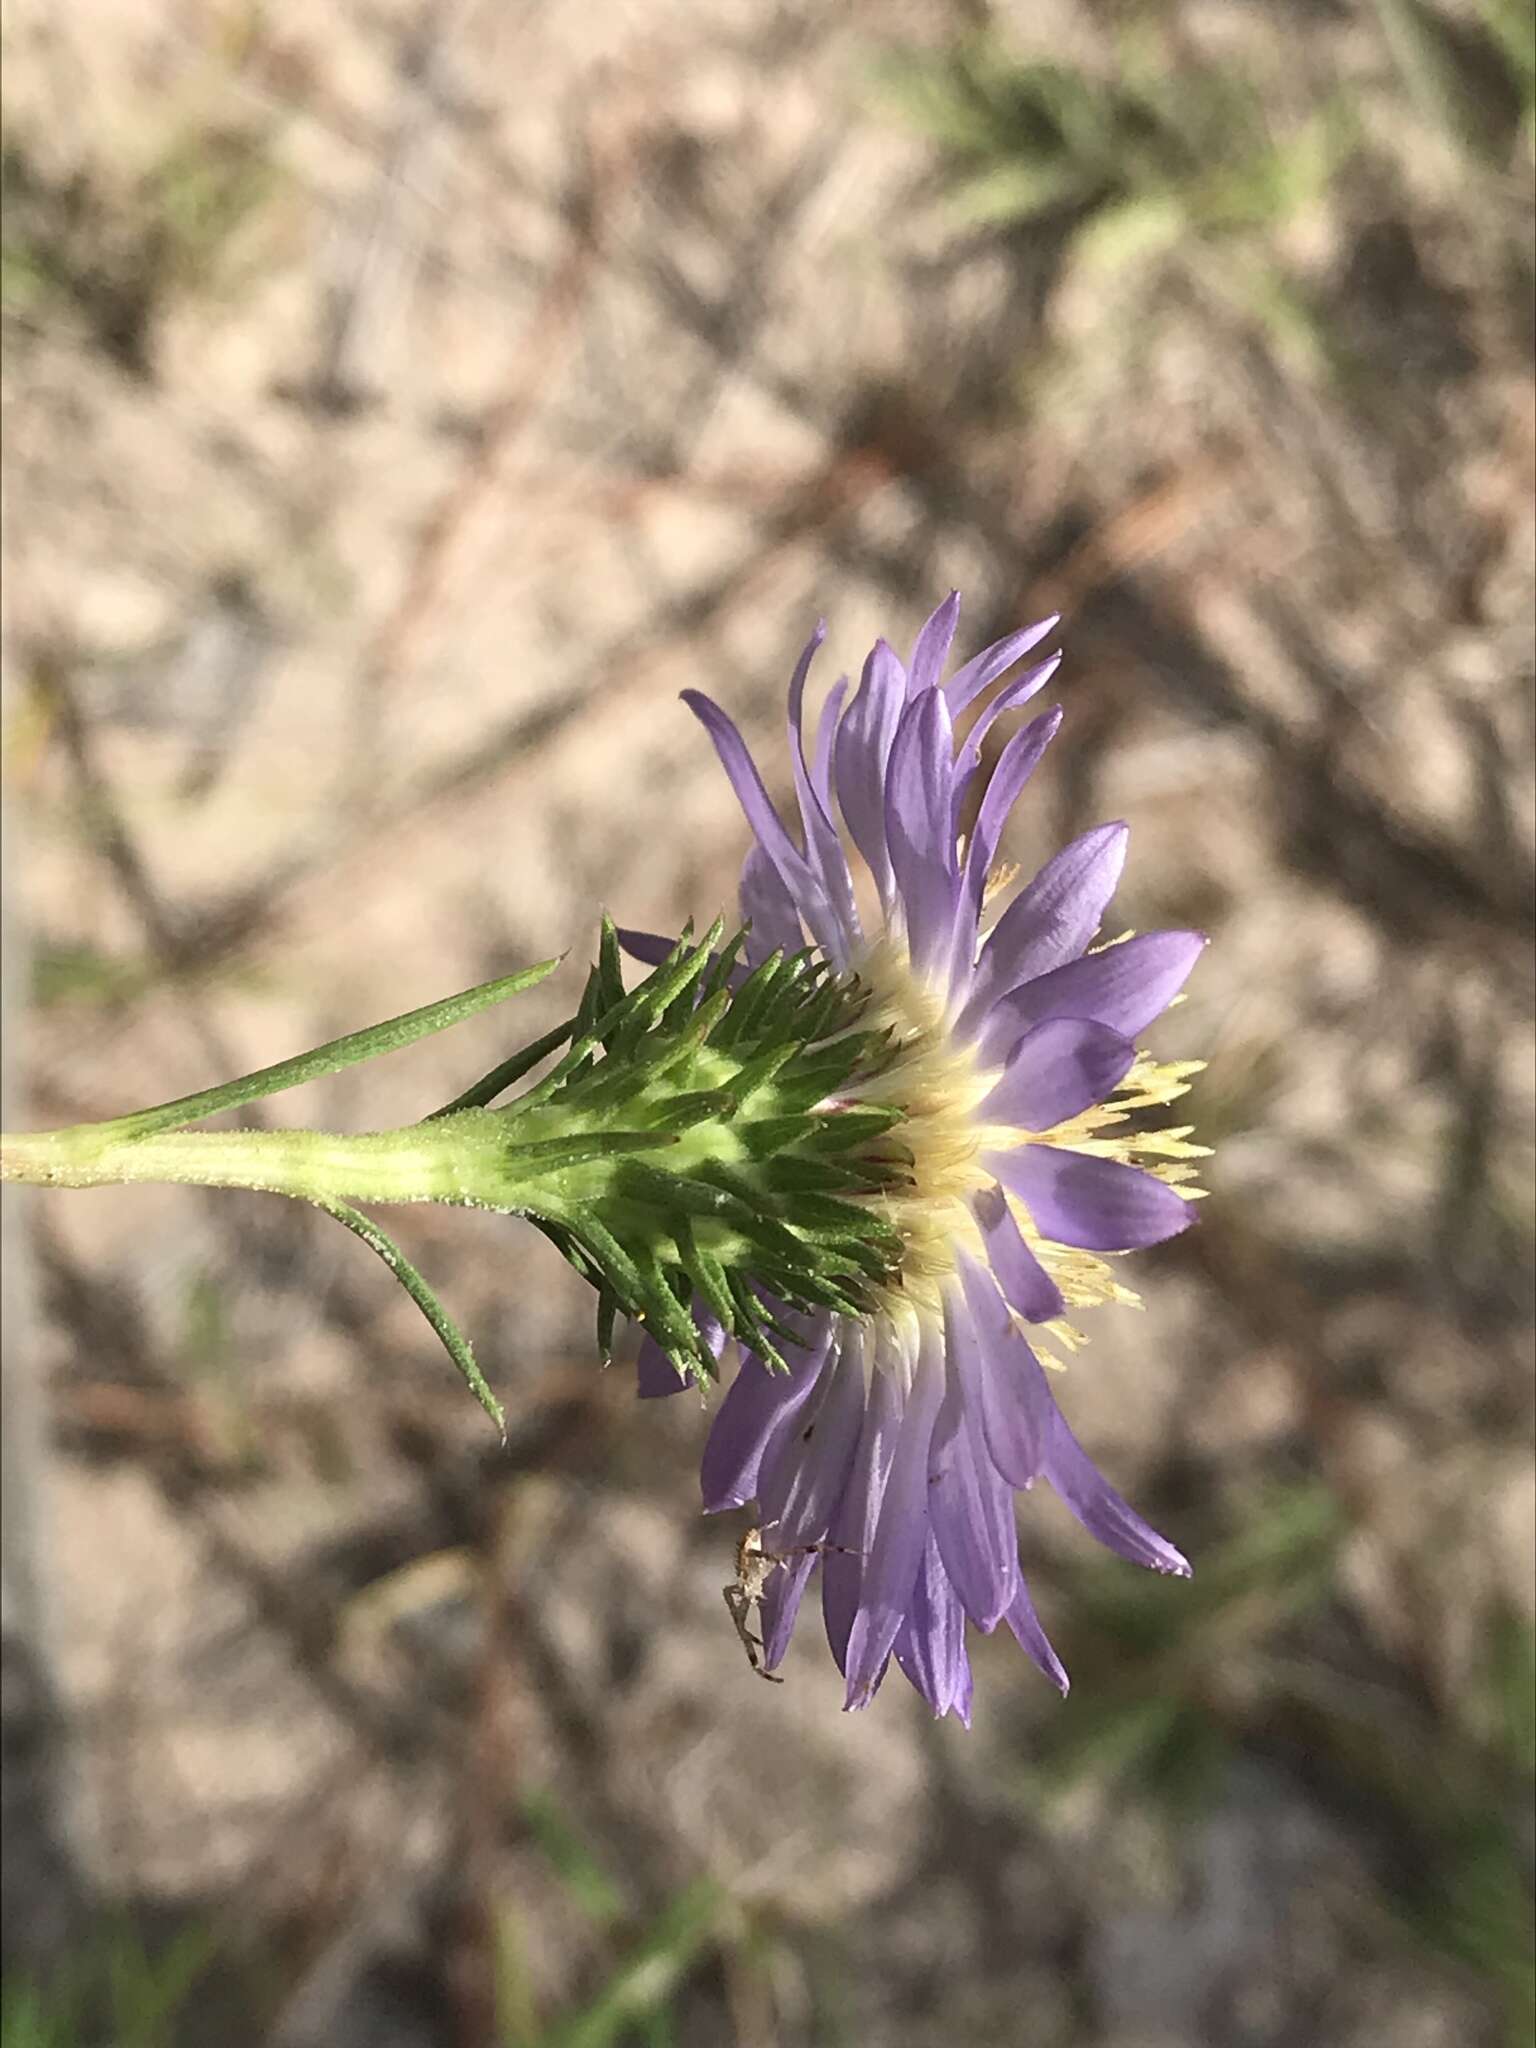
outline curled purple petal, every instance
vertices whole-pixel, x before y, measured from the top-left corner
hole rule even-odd
[[[952,831],[958,840],[962,829],[964,803],[983,760],[983,743],[991,726],[1002,713],[1036,695],[1060,665],[1060,657],[1056,656],[1007,685],[981,715],[960,746],[955,760],[951,817]],[[1047,726],[1045,740],[1047,744],[1055,728]]]
[[[774,1442],[761,1464],[757,1497],[763,1526],[777,1550],[825,1538],[847,1487],[863,1421],[866,1400],[861,1339],[852,1331],[837,1330],[818,1388],[818,1401],[794,1412],[792,1427]]]
[[[1036,1132],[1050,1131],[1090,1107],[1106,1101],[1136,1060],[1134,1043],[1106,1025],[1079,1018],[1051,1018],[1029,1030],[1010,1054],[1001,1079],[977,1111],[979,1118]]]
[[[787,1653],[805,1590],[818,1560],[816,1553],[798,1556],[788,1556],[783,1564],[769,1576],[762,1598],[763,1668],[770,1673],[776,1670]]]
[[[793,843],[769,797],[751,755],[736,725],[723,710],[700,692],[689,690],[682,692],[683,700],[705,726],[750,826],[783,881],[807,925],[823,944],[832,944],[839,928],[823,888],[809,863]]]
[[[964,751],[967,761],[979,761],[987,734],[1000,717],[1036,696],[1055,675],[1061,665],[1062,655],[1056,654],[1005,685],[979,715],[967,736]]]
[[[956,632],[961,605],[959,590],[951,590],[921,628],[915,641],[908,673],[908,696],[910,701],[938,684]]]
[[[995,1185],[973,1197],[972,1210],[978,1224],[992,1272],[1007,1303],[1029,1322],[1047,1322],[1065,1313],[1065,1302],[1060,1290],[1025,1241],[1004,1195]]]
[[[990,778],[967,849],[964,874],[966,900],[979,912],[1003,828],[1012,809],[1060,727],[1064,714],[1058,705],[1034,719],[1006,744]]]
[[[1049,634],[1059,622],[1059,615],[1054,615],[1005,637],[983,651],[956,671],[944,687],[956,713],[963,709]]]
[[[1196,1208],[1165,1182],[1140,1168],[1054,1146],[1027,1143],[1014,1151],[985,1153],[984,1163],[1028,1208],[1041,1235],[1058,1243],[1083,1249],[1116,1251],[1142,1248],[1175,1236],[1197,1220]]]
[[[818,1404],[804,1409],[764,1463],[759,1489],[759,1507],[766,1547],[783,1554],[825,1539],[848,1485],[865,1412],[863,1338],[858,1332],[840,1333],[841,1354],[831,1356],[823,1373]],[[805,1584],[815,1561],[815,1555],[794,1557],[770,1577],[764,1599],[764,1664],[772,1672],[787,1651]]]

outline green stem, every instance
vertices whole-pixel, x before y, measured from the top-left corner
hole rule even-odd
[[[477,1398],[505,1436],[505,1417],[463,1337],[422,1275],[378,1224],[352,1206],[352,1200],[382,1203],[434,1200],[453,1203],[483,1202],[488,1151],[501,1159],[507,1152],[506,1119],[494,1113],[470,1112],[429,1124],[352,1136],[294,1130],[211,1132],[171,1131],[125,1139],[121,1122],[79,1126],[53,1132],[0,1135],[0,1179],[46,1186],[80,1188],[142,1183],[240,1187],[305,1199],[337,1219],[385,1262],[426,1318]]]
[[[425,1125],[353,1135],[294,1130],[205,1132],[178,1130],[125,1138],[118,1123],[83,1125],[52,1132],[0,1134],[0,1179],[63,1188],[152,1183],[237,1187],[267,1191],[326,1203],[431,1201],[482,1204],[488,1182],[486,1166],[506,1155],[506,1119],[492,1112],[469,1111]]]

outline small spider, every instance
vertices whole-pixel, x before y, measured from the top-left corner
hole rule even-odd
[[[722,1589],[724,1600],[753,1670],[768,1682],[783,1683],[782,1677],[765,1669],[760,1657],[764,1647],[761,1637],[752,1633],[749,1623],[755,1608],[761,1625],[761,1606],[767,1583],[773,1572],[799,1556],[829,1554],[860,1555],[841,1546],[824,1542],[797,1545],[778,1553],[764,1548],[762,1529],[753,1526],[741,1537],[736,1550],[736,1581]]]

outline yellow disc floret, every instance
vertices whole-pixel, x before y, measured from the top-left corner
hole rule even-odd
[[[1165,1105],[1182,1096],[1203,1062],[1157,1062],[1141,1052],[1110,1098],[1046,1132],[1028,1132],[984,1118],[981,1110],[1003,1070],[980,1062],[973,1047],[956,1041],[948,1025],[944,996],[915,976],[903,948],[883,936],[855,962],[855,973],[872,998],[860,1026],[886,1029],[894,1054],[878,1074],[858,1084],[857,1100],[900,1108],[903,1120],[875,1148],[899,1158],[903,1172],[894,1185],[865,1198],[896,1231],[905,1247],[898,1281],[885,1292],[881,1310],[897,1332],[910,1338],[917,1320],[942,1315],[942,1287],[955,1273],[959,1251],[985,1264],[984,1241],[970,1208],[973,1197],[996,1184],[982,1156],[1028,1143],[1049,1145],[1142,1168],[1195,1199],[1193,1162],[1209,1150],[1190,1142],[1190,1128],[1138,1130],[1136,1112]],[[1105,1256],[1056,1243],[1040,1234],[1025,1205],[1008,1196],[1020,1233],[1074,1310],[1111,1302],[1140,1307],[1139,1297],[1117,1279]],[[1069,1353],[1087,1340],[1069,1322],[1059,1319],[1039,1327]],[[1061,1364],[1045,1350],[1042,1363]]]

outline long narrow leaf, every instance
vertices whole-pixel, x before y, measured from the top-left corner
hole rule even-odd
[[[469,1088],[429,1116],[425,1121],[435,1121],[463,1110],[489,1106],[497,1095],[518,1080],[543,1058],[570,1037],[575,1025],[575,1018],[564,1021],[531,1045],[500,1063]]]
[[[421,1311],[473,1393],[506,1440],[505,1412],[490,1388],[474,1358],[469,1342],[463,1337],[420,1272],[409,1262],[394,1241],[371,1219],[343,1202],[314,1198],[316,1206],[330,1214],[368,1245],[383,1261]]]
[[[182,1127],[224,1110],[275,1094],[408,1045],[467,1018],[543,981],[560,963],[551,959],[509,976],[503,977],[332,1041],[304,1053],[217,1086],[115,1120],[111,1127],[116,1136],[134,1139]]]

